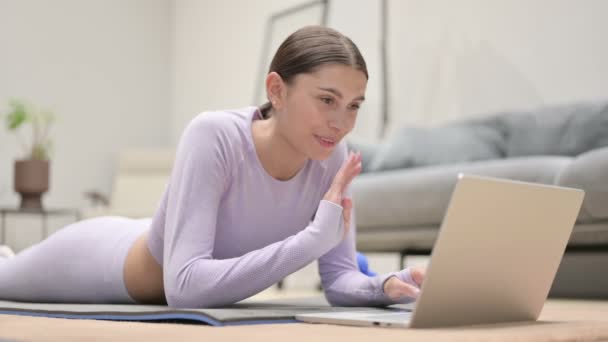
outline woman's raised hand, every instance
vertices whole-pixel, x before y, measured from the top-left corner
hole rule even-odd
[[[352,205],[353,207],[352,199],[343,195],[345,191],[351,182],[361,171],[361,156],[360,152],[352,153],[354,152],[349,152],[347,158],[335,176],[333,181],[328,191],[325,195],[323,199],[334,203],[343,207],[344,233],[344,238],[347,234],[350,226],[350,220]]]

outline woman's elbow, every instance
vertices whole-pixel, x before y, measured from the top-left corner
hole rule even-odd
[[[192,308],[194,307],[192,300],[183,294],[170,291],[166,291],[165,294],[166,299],[167,303],[168,306],[174,308]]]
[[[222,304],[214,301],[206,300],[206,297],[213,297],[211,296],[207,296],[202,294],[185,291],[169,291],[171,290],[165,292],[166,301],[168,306],[174,308],[209,308],[221,306]]]
[[[345,299],[343,294],[334,291],[330,291],[326,290],[325,292],[324,290],[324,295],[328,303],[332,306],[351,306]]]
[[[210,308],[219,307],[232,303],[226,303],[222,298],[221,293],[218,293],[212,289],[210,289],[198,286],[194,288],[192,287],[167,286],[165,289],[165,295],[168,306],[174,308]]]
[[[166,276],[164,280],[165,297],[168,306],[174,308],[202,308],[209,304],[204,301],[205,296],[201,295],[205,292],[201,287],[197,287],[196,290],[192,287],[185,284],[179,280],[179,277],[174,277]]]

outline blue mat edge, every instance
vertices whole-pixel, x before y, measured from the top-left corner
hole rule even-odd
[[[196,314],[190,314],[182,313],[178,314],[170,313],[165,313],[126,315],[94,314],[77,314],[47,313],[31,311],[10,310],[2,309],[0,314],[56,318],[77,319],[112,320],[113,321],[154,321],[172,319],[192,320],[204,323],[211,326],[235,326],[244,325],[267,324],[301,323],[294,319],[259,320],[251,320],[228,322],[223,322]]]

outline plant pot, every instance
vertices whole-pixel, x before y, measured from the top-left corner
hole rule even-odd
[[[21,195],[21,200],[20,209],[42,209],[42,196],[49,188],[49,170],[50,168],[48,160],[43,160],[30,159],[15,161],[14,174],[14,190]]]

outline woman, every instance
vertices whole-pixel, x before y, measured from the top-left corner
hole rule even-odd
[[[364,60],[355,44],[337,31],[325,27],[309,26],[296,31],[283,42],[273,59],[265,84],[269,102],[262,106],[200,114],[189,123],[181,136],[172,173],[159,206],[152,218],[135,220],[121,217],[103,217],[86,220],[70,225],[13,257],[0,260],[0,299],[27,301],[98,303],[165,303],[173,307],[215,307],[231,304],[256,294],[317,259],[326,299],[333,305],[352,306],[375,306],[409,302],[415,299],[424,276],[424,269],[414,268],[371,277],[358,272],[355,253],[355,220],[348,186],[361,169],[360,153],[349,153],[342,139],[353,129],[359,107],[364,100],[368,76]]]

